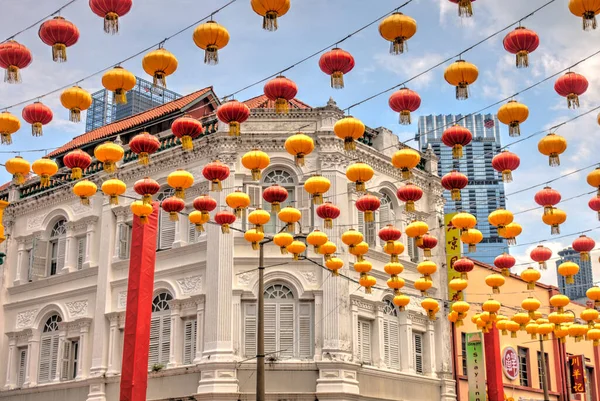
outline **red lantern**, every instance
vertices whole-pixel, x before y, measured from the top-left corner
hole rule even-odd
[[[548,214],[552,212],[553,207],[557,205],[561,200],[561,195],[558,191],[553,189],[550,187],[545,187],[536,193],[534,199],[537,204],[544,207],[544,214]]]
[[[580,253],[580,258],[582,262],[589,261],[590,257],[589,253],[595,248],[595,242],[592,238],[582,235],[573,241],[572,247],[575,251]]]
[[[72,170],[71,179],[78,179],[82,178],[84,170],[88,168],[91,164],[92,160],[91,156],[87,153],[79,149],[77,149],[66,154],[63,158],[63,164],[68,168]]]
[[[417,245],[419,248],[424,250],[424,256],[427,257],[432,257],[431,250],[437,246],[438,242],[437,238],[434,237],[428,234],[424,234],[426,235],[423,235],[421,240]]]
[[[421,199],[423,195],[423,190],[417,186],[411,183],[408,183],[404,186],[399,188],[397,192],[397,196],[400,201],[405,202],[405,210],[409,212],[415,211],[415,202]]]
[[[367,194],[359,198],[356,202],[356,207],[359,211],[364,213],[364,222],[373,222],[375,213],[379,208],[381,204],[380,200],[376,196]]]
[[[171,129],[174,135],[181,140],[183,150],[193,150],[193,145],[192,141],[200,136],[204,131],[202,124],[197,120],[191,117],[186,116],[175,119],[171,125]]]
[[[222,191],[222,181],[226,180],[229,176],[230,170],[228,166],[222,163],[217,160],[207,164],[203,169],[203,175],[206,179],[212,183],[211,190],[214,191]]]
[[[21,81],[20,70],[28,66],[32,60],[32,55],[29,49],[23,45],[13,40],[8,41],[0,44],[0,67],[6,70],[4,81],[8,83],[20,83]]]
[[[283,187],[277,184],[274,184],[264,189],[262,196],[265,201],[271,204],[271,212],[280,212],[280,205],[287,200],[288,196],[288,191]]]
[[[472,6],[472,2],[477,1],[475,0],[448,0],[453,3],[458,4],[458,13],[460,17],[468,17],[466,18],[472,17],[473,13]]]
[[[400,114],[399,119],[399,123],[403,125],[411,124],[411,112],[415,112],[421,106],[421,99],[417,92],[414,91],[407,88],[402,88],[391,95],[388,102],[391,109]]]
[[[515,154],[506,150],[504,150],[499,154],[495,156],[492,160],[492,167],[497,171],[502,173],[503,182],[508,183],[512,182],[512,171],[514,171],[519,167],[520,163],[520,158]]]
[[[594,211],[598,213],[598,218],[600,221],[600,196],[596,196],[589,201],[588,206]]]
[[[355,64],[353,56],[348,52],[338,48],[335,48],[322,55],[319,61],[319,66],[324,73],[331,76],[331,87],[335,89],[340,89],[344,87],[344,81],[343,76],[349,72],[354,68]]]
[[[111,34],[116,34],[119,30],[119,25],[118,18],[123,16],[129,12],[132,6],[132,0],[90,0],[89,5],[93,12],[104,19],[104,32]]]
[[[463,258],[456,260],[452,266],[453,269],[457,272],[461,273],[461,277],[464,279],[467,279],[467,273],[471,272],[474,268],[474,262],[466,258]]]
[[[52,47],[52,51],[53,61],[58,62],[63,62],[67,61],[67,57],[66,48],[76,44],[80,36],[78,28],[71,22],[66,20],[63,17],[57,16],[51,20],[47,20],[40,26],[38,34],[41,40],[46,44]]]
[[[217,203],[215,199],[214,199],[208,195],[203,195],[196,198],[193,202],[193,206],[196,210],[201,212],[202,214],[207,215],[217,207]]]
[[[559,95],[567,98],[568,103],[568,107],[574,109],[580,107],[579,97],[587,91],[588,87],[588,80],[582,75],[569,71],[558,79],[555,84],[555,90]]]
[[[388,224],[378,232],[378,235],[381,240],[386,242],[388,245],[392,246],[394,242],[399,240],[402,234],[400,229],[397,228],[390,224]]]
[[[447,174],[442,178],[441,183],[446,190],[451,191],[451,199],[456,201],[461,200],[461,190],[465,188],[468,184],[468,177],[465,175],[455,170]]]
[[[264,92],[268,99],[275,102],[275,110],[277,114],[288,113],[289,111],[289,101],[295,97],[298,91],[297,85],[291,80],[281,75],[265,83]]]
[[[149,162],[149,155],[155,153],[160,148],[161,144],[158,138],[152,135],[147,132],[142,132],[131,139],[129,143],[130,150],[134,153],[138,155],[138,163],[142,165],[147,165]]]
[[[533,261],[538,262],[540,268],[545,270],[547,267],[546,263],[552,256],[552,250],[542,245],[538,245],[537,247],[533,249],[530,253],[530,257]]]
[[[222,233],[226,234],[230,232],[229,227],[232,224],[236,221],[236,217],[235,214],[229,211],[220,211],[216,213],[214,218],[215,222],[221,226]]]
[[[173,196],[166,199],[161,202],[162,209],[170,215],[170,221],[178,221],[178,214],[185,209],[185,202],[183,199]]]
[[[229,136],[240,136],[240,125],[248,119],[250,115],[250,108],[245,104],[235,100],[231,100],[218,107],[217,112],[217,116],[220,121],[229,125]]]
[[[153,179],[146,177],[146,178],[136,181],[134,185],[134,191],[138,194],[142,196],[142,202],[148,204],[152,203],[152,196],[156,194],[160,191],[160,186],[158,182]]]
[[[454,125],[443,132],[441,140],[447,146],[452,148],[452,154],[454,159],[460,159],[463,155],[463,147],[469,145],[472,140],[472,133],[466,128],[462,126],[458,125]]]
[[[339,208],[330,202],[325,202],[325,203],[317,207],[316,212],[319,217],[324,220],[324,227],[329,229],[333,228],[333,220],[339,217],[341,212]]]
[[[40,102],[35,102],[35,103],[25,106],[22,111],[22,116],[24,120],[28,123],[32,125],[32,136],[42,136],[42,129],[43,125],[46,125],[52,121],[53,117],[53,113],[51,109],[47,106]]]
[[[494,265],[498,268],[502,270],[502,274],[505,276],[510,276],[510,269],[515,266],[516,262],[516,260],[512,255],[505,253],[504,254],[497,256],[494,261]]]
[[[507,34],[503,42],[505,50],[516,55],[516,64],[517,68],[525,68],[529,66],[528,58],[528,54],[534,52],[538,47],[540,43],[539,36],[533,31],[521,26],[519,26],[513,31]]]

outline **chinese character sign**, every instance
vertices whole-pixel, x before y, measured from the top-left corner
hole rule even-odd
[[[508,347],[504,348],[502,355],[502,363],[503,369],[505,376],[511,380],[516,380],[519,376],[519,363],[517,353],[513,347]]]
[[[467,362],[469,397],[469,401],[487,401],[486,389],[485,366],[483,347],[483,336],[481,332],[477,332],[473,333],[466,333]]]
[[[448,283],[454,278],[460,278],[461,274],[455,271],[453,267],[455,261],[461,257],[461,253],[460,230],[452,226],[451,221],[456,214],[457,213],[445,214],[445,243],[447,259],[446,262],[448,274]],[[461,300],[457,292],[449,288],[448,291],[450,301],[457,301]]]
[[[576,394],[585,393],[585,364],[583,355],[577,355],[575,356],[569,356],[569,366],[571,381],[571,393]]]

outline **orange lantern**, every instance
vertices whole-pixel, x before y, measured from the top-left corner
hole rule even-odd
[[[357,258],[357,261],[364,261],[364,255],[368,254],[369,248],[369,244],[363,241],[350,249],[349,252]]]
[[[451,226],[460,229],[461,233],[463,233],[475,227],[477,223],[477,219],[472,214],[465,212],[460,212],[455,215],[451,220]]]
[[[406,296],[407,295],[399,294],[401,295],[396,295],[393,300],[394,305],[398,307],[399,311],[403,312],[405,309],[410,303],[410,297]]]
[[[508,245],[516,245],[517,241],[516,242],[516,237],[522,233],[522,228],[520,224],[514,222],[509,224],[502,228],[498,228],[498,233],[501,237],[506,239]]]
[[[40,177],[40,187],[44,188],[50,185],[50,178],[55,175],[58,171],[58,166],[55,161],[51,160],[47,157],[42,158],[37,160],[33,163],[31,167],[33,172]]]
[[[437,301],[433,299],[429,298],[425,298],[421,303],[422,308],[425,310],[430,320],[436,320],[435,316],[437,312],[439,309],[439,305]]]
[[[203,232],[205,231],[204,226],[210,219],[209,215],[196,210],[194,211],[193,211],[188,215],[188,219],[191,224],[193,224],[198,232]]]
[[[520,124],[526,121],[529,116],[529,111],[528,107],[524,104],[520,103],[515,100],[511,100],[499,108],[498,113],[498,120],[504,124],[509,126],[509,136],[514,137],[520,136]]]
[[[287,138],[284,145],[287,152],[295,157],[296,165],[300,166],[304,166],[304,162],[305,156],[309,155],[314,149],[314,143],[313,139],[306,135],[302,133],[298,133]]]
[[[598,28],[597,27],[596,15],[600,13],[600,0],[569,0],[569,9],[572,14],[578,17],[581,17],[583,21],[583,30],[587,31]]]
[[[29,162],[20,156],[15,156],[14,158],[8,159],[5,163],[5,168],[7,172],[13,176],[13,183],[21,185],[26,181],[26,179],[30,172],[31,167]]]
[[[334,242],[327,241],[319,247],[319,253],[323,255],[325,260],[329,260],[332,256],[332,255],[336,253],[337,249],[337,247]]]
[[[392,157],[392,164],[397,168],[401,170],[403,179],[409,179],[413,176],[411,170],[417,167],[421,160],[421,156],[416,150],[409,148],[405,148],[400,150],[396,151]]]
[[[190,188],[194,182],[194,178],[192,174],[182,169],[179,169],[174,172],[170,173],[167,178],[167,182],[169,186],[175,190],[175,196],[181,199],[185,199],[185,190]]]
[[[470,229],[460,235],[462,236],[460,238],[463,243],[468,244],[468,252],[476,252],[476,245],[483,240],[483,235],[479,230],[475,229]]]
[[[323,194],[327,192],[331,186],[331,182],[326,178],[320,175],[314,175],[305,181],[304,185],[304,189],[311,195],[313,200],[313,204],[323,204]]]
[[[494,294],[499,294],[500,292],[500,287],[504,285],[505,283],[505,279],[502,275],[498,274],[490,274],[492,275],[488,275],[485,279],[486,285],[487,285],[492,288]]]
[[[96,194],[97,190],[97,186],[92,182],[88,180],[83,180],[76,183],[73,188],[73,193],[78,196],[81,200],[81,205],[89,205],[90,203],[89,198]]]
[[[102,85],[114,94],[114,100],[116,104],[127,104],[127,92],[131,90],[135,87],[136,81],[135,75],[119,66],[117,66],[103,74],[102,81]]]
[[[339,120],[335,123],[333,128],[335,135],[339,138],[344,140],[344,148],[346,151],[355,150],[356,148],[356,140],[362,137],[365,131],[365,125],[360,120],[350,116],[348,116]]]
[[[251,171],[253,180],[257,181],[261,179],[261,171],[268,167],[270,163],[270,158],[266,152],[256,149],[250,151],[243,155],[241,161],[243,166]]]
[[[365,288],[365,292],[366,294],[370,294],[372,293],[372,289],[376,284],[376,279],[372,276],[366,274],[362,274],[364,275],[361,275],[359,280],[359,284]]]
[[[420,291],[422,296],[426,296],[427,295],[427,291],[433,286],[433,282],[432,281],[425,278],[426,277],[421,277],[414,282],[414,288]]]
[[[567,147],[567,142],[565,138],[561,136],[554,133],[550,133],[543,138],[542,138],[538,144],[538,149],[540,153],[544,155],[549,157],[549,164],[551,167],[560,166],[560,155],[566,151]]]
[[[342,259],[338,258],[329,258],[329,259],[325,261],[325,266],[331,271],[333,276],[338,276],[339,274],[339,270],[343,267],[343,263]]]
[[[14,115],[7,111],[3,111],[0,115],[0,143],[8,145],[12,144],[12,140],[11,135],[15,133],[20,129],[21,125],[20,120]]]
[[[415,238],[416,244],[419,247],[422,243],[422,237],[428,233],[429,229],[428,225],[422,221],[415,220],[409,224],[406,228],[406,235],[411,238]]]
[[[117,168],[116,163],[123,159],[124,153],[124,149],[119,145],[115,143],[111,142],[106,142],[99,145],[94,149],[94,155],[99,161],[103,163],[103,167],[105,172],[110,173],[114,173]]]
[[[319,247],[323,245],[328,242],[328,238],[327,234],[324,233],[317,229],[316,229],[308,235],[306,239],[306,240],[308,244],[313,246],[315,252],[319,252]]]
[[[72,122],[80,122],[81,118],[81,111],[87,110],[92,105],[92,98],[91,94],[80,87],[76,85],[75,86],[65,89],[60,96],[61,104],[70,111],[70,116],[69,120]]]
[[[446,68],[444,75],[445,80],[451,85],[456,87],[456,100],[464,100],[469,98],[469,86],[473,84],[478,78],[478,69],[475,65],[464,60],[458,60]]]
[[[561,210],[553,207],[551,212],[542,216],[542,219],[545,224],[551,226],[551,235],[560,234],[560,225],[566,222],[567,216],[565,212]]]
[[[541,278],[541,274],[538,270],[531,268],[533,267],[529,267],[523,271],[520,276],[526,283],[527,281],[527,289],[530,290],[534,290],[535,288],[535,283]]]
[[[263,30],[276,31],[278,28],[278,18],[286,14],[290,8],[290,0],[251,0],[251,5],[254,12],[263,17]]]
[[[388,289],[389,288],[393,290],[395,295],[399,295],[401,294],[401,290],[405,285],[405,280],[399,277],[394,275],[387,282]]]
[[[248,214],[248,223],[253,224],[255,229],[260,232],[264,232],[263,227],[265,225],[270,221],[271,214],[268,212],[259,208],[255,209],[255,210]]]
[[[153,77],[153,85],[166,88],[166,77],[173,74],[177,70],[178,64],[178,60],[172,53],[161,47],[148,53],[142,58],[142,66],[145,72]]]
[[[251,243],[253,251],[254,250],[258,250],[260,246],[260,242],[264,239],[264,233],[257,231],[259,230],[253,229],[249,229],[251,230],[247,230],[244,234],[244,237],[247,241]]]
[[[512,318],[512,320],[520,326],[520,330],[525,330],[527,324],[531,319],[529,315],[530,314],[520,312],[515,314]]]
[[[153,209],[152,205],[139,200],[135,200],[137,201],[132,202],[130,206],[132,213],[140,218],[140,224],[147,224],[148,220],[148,216],[149,216],[153,213]]]
[[[363,234],[356,230],[352,229],[350,229],[342,234],[341,239],[343,243],[349,247],[350,253],[354,247],[362,242],[364,238]]]
[[[109,205],[118,205],[118,197],[124,194],[126,190],[126,184],[122,181],[118,179],[109,179],[102,184],[101,188],[104,194],[109,196]]]
[[[597,308],[600,307],[600,287],[596,286],[593,286],[586,291],[586,295],[590,300],[594,302],[594,306]]]
[[[433,275],[437,270],[437,265],[432,261],[427,261],[427,260],[422,262],[417,265],[417,271],[421,274],[422,274],[425,279],[430,280],[431,280],[431,275]]]
[[[402,242],[398,241],[395,241],[391,243],[386,243],[383,248],[384,252],[389,255],[390,255],[390,260],[393,264],[398,262],[398,256],[402,254],[404,252],[405,248]]]
[[[600,196],[600,167],[598,167],[587,175],[586,180],[588,184],[594,188],[596,188],[598,191],[597,195]]]
[[[278,214],[278,218],[282,221],[287,225],[288,232],[295,232],[295,225],[302,217],[301,213],[298,209],[291,207],[284,207]]]
[[[580,268],[579,267],[576,263],[572,262],[565,262],[559,265],[557,270],[559,274],[565,277],[565,280],[566,284],[574,284],[574,276],[578,273]]]
[[[529,297],[522,301],[521,307],[528,312],[531,319],[535,318],[535,312],[539,309],[541,305],[540,301],[532,297]]]
[[[241,190],[237,190],[227,195],[225,200],[228,206],[232,208],[237,218],[239,218],[242,216],[242,212],[250,206],[251,202],[250,197],[246,193],[239,191]]]
[[[284,232],[276,234],[273,238],[273,241],[276,245],[280,247],[281,254],[285,254],[284,255],[288,253],[287,248],[294,240],[294,238],[292,234],[285,232]]]
[[[358,192],[366,192],[366,182],[372,179],[374,175],[374,171],[372,167],[365,163],[357,162],[349,165],[346,171],[346,175],[349,181],[355,182],[356,190]]]
[[[224,48],[228,44],[230,37],[229,33],[225,27],[211,20],[196,27],[193,34],[194,44],[205,51],[204,63],[210,65],[217,65],[219,60],[218,55],[218,50]]]
[[[489,213],[488,220],[491,225],[500,229],[504,227],[513,222],[514,218],[513,213],[509,211],[501,208]]]
[[[299,260],[299,255],[300,255],[305,252],[306,248],[306,246],[303,242],[295,240],[287,247],[288,252],[293,254],[293,260]]]
[[[414,19],[399,12],[395,12],[390,15],[381,21],[379,28],[379,33],[386,41],[390,42],[390,54],[399,54],[404,53],[406,41],[413,37],[417,30],[417,24]]]
[[[397,275],[401,274],[404,270],[404,266],[400,263],[396,262],[391,262],[384,265],[384,270],[387,274],[392,275]]]

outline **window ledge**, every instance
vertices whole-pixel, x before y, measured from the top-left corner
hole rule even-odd
[[[97,266],[63,274],[59,274],[54,276],[38,279],[34,281],[14,286],[8,288],[8,294],[13,295],[18,294],[51,286],[83,278],[94,276],[98,275],[98,267]]]
[[[183,246],[159,250],[156,251],[156,260],[159,261],[168,259],[196,252],[200,250],[207,250],[206,241],[199,241],[199,242],[187,244],[187,243]],[[128,269],[130,260],[129,258],[125,259],[113,261],[111,265],[113,269],[117,270],[121,270]]]

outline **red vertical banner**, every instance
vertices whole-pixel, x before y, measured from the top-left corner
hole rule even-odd
[[[492,328],[488,332],[484,334],[485,358],[486,364],[486,372],[488,395],[488,401],[504,401],[504,388],[502,375],[503,370],[501,362],[500,343],[499,332],[494,323]]]
[[[571,394],[581,394],[586,392],[585,380],[586,374],[585,360],[583,355],[576,355],[574,356],[569,356],[568,360],[569,362],[569,368],[571,388]]]
[[[134,216],[130,252],[130,260],[123,351],[122,370],[120,388],[120,401],[145,401],[147,387],[149,342],[156,253],[156,246],[158,222],[158,202],[153,202],[153,212],[148,218],[147,224],[141,224],[138,216]]]

